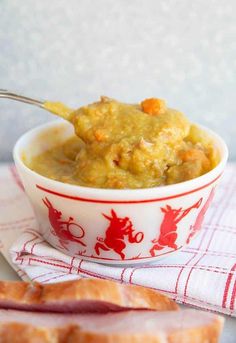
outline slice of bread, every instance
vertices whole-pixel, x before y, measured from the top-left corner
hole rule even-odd
[[[98,312],[102,313],[111,311],[115,311],[137,309],[146,309],[162,311],[173,310],[177,310],[178,306],[175,302],[163,295],[153,290],[144,287],[121,284],[106,280],[94,279],[81,279],[76,281],[72,281],[50,284],[44,284],[20,282],[10,282],[0,281],[0,308],[11,309],[34,311],[51,312],[66,312],[79,313]]]
[[[215,314],[193,310],[167,311],[162,312],[142,310],[138,311],[127,311],[103,314],[74,314],[27,312],[23,311],[5,310],[0,310],[0,343],[66,343],[130,343],[217,343],[223,326],[223,319]]]

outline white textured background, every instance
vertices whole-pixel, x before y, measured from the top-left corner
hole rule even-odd
[[[221,134],[230,146],[232,159],[236,157],[236,1],[232,0],[108,0],[23,0],[0,0],[0,88],[4,88],[44,99],[61,100],[72,106],[77,106],[97,99],[101,93],[124,101],[134,102],[149,96],[163,97],[168,100],[169,105],[183,110],[191,119],[207,125]],[[0,160],[9,160],[11,156],[11,149],[18,136],[28,129],[51,118],[47,113],[29,106],[0,99]]]

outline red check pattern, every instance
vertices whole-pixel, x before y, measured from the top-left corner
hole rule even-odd
[[[204,309],[216,311],[231,315],[236,316],[236,210],[236,164],[228,164],[222,181],[218,187],[214,201],[208,212],[202,229],[197,238],[192,241],[189,246],[176,253],[157,262],[127,267],[112,267],[85,261],[78,258],[67,256],[53,248],[44,240],[36,230],[36,224],[32,210],[16,172],[13,167],[5,166],[0,167],[0,248],[2,253],[17,272],[22,279],[47,283],[88,277],[109,279],[124,283],[143,285],[160,291],[181,303],[193,305]]]

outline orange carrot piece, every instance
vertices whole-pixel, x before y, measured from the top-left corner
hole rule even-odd
[[[206,169],[209,169],[210,165],[210,162],[208,158],[204,152],[204,151],[197,149],[193,149],[195,148],[185,151],[181,151],[180,154],[180,158],[181,158],[183,162],[193,161],[195,160],[199,160],[202,162],[202,166]]]
[[[141,107],[144,112],[151,115],[157,115],[162,114],[166,112],[166,103],[164,100],[156,98],[148,98],[141,102]]]

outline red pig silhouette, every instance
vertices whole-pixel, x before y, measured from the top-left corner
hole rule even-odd
[[[125,238],[127,235],[129,243],[139,243],[143,240],[144,236],[143,232],[138,232],[134,234],[135,229],[133,229],[132,223],[128,217],[121,218],[117,217],[116,213],[112,208],[111,212],[111,216],[103,214],[103,215],[110,223],[105,233],[105,238],[97,237],[97,242],[94,248],[97,255],[100,255],[100,249],[105,251],[114,250],[118,254],[119,254],[122,260],[125,258],[124,250],[126,246]]]
[[[213,188],[210,193],[204,205],[197,216],[196,220],[194,224],[190,229],[191,231],[187,239],[186,243],[188,244],[192,238],[200,229],[205,216],[205,214],[209,207],[211,203],[215,193],[215,188]]]
[[[164,217],[161,224],[160,229],[160,234],[158,238],[152,240],[152,243],[155,243],[151,249],[150,248],[150,252],[151,256],[155,257],[155,250],[161,250],[166,247],[169,247],[175,250],[177,249],[176,241],[177,237],[177,232],[176,232],[178,227],[177,224],[193,209],[197,209],[201,205],[202,199],[201,197],[200,200],[190,207],[184,210],[181,208],[177,209],[173,209],[170,205],[166,205],[166,207],[165,208],[161,208],[161,210],[164,214]]]
[[[45,196],[45,199],[42,199],[43,203],[45,204],[48,209],[48,215],[51,226],[51,232],[56,236],[57,236],[62,247],[68,250],[67,246],[66,245],[71,241],[79,244],[85,247],[87,245],[80,240],[80,239],[84,237],[85,233],[83,228],[79,225],[74,222],[73,223],[73,218],[71,217],[66,221],[61,220],[62,214],[63,213],[54,208],[51,202]],[[76,227],[76,230],[78,230],[78,235],[73,234],[71,231],[71,226]],[[81,252],[78,253],[81,254]]]

